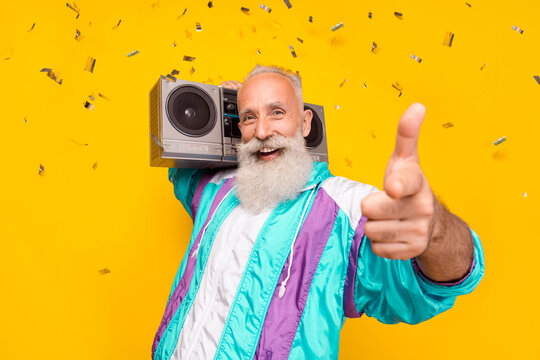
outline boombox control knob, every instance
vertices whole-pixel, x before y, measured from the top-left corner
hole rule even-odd
[[[228,104],[227,104],[226,108],[229,113],[233,113],[234,112],[236,108],[234,104],[230,103]]]

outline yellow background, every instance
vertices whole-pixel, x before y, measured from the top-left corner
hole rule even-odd
[[[165,168],[149,168],[148,92],[159,76],[178,68],[180,78],[217,84],[226,79],[241,79],[256,63],[281,65],[299,71],[303,78],[305,101],[325,106],[331,172],[382,188],[385,167],[393,147],[397,121],[410,103],[420,101],[428,108],[419,143],[421,164],[434,191],[481,236],[486,256],[486,276],[474,293],[458,299],[453,309],[420,325],[383,325],[368,317],[347,321],[342,332],[340,359],[375,359],[534,358],[538,357],[539,287],[537,224],[539,197],[538,152],[540,86],[532,76],[540,74],[538,1],[470,1],[471,8],[462,1],[293,1],[290,11],[281,0],[262,0],[273,12],[262,11],[259,1],[214,1],[211,9],[205,1],[77,1],[80,18],[61,1],[3,1],[0,17],[0,60],[1,89],[0,108],[3,131],[0,143],[1,164],[0,237],[0,359],[149,359],[153,338],[163,314],[170,288],[190,236],[191,222],[174,195]],[[64,79],[60,86],[39,70],[50,67]],[[88,55],[97,59],[94,72],[83,71]],[[97,97],[92,112],[82,106],[91,93]],[[455,33],[453,47],[442,46],[446,32]],[[401,98],[391,85],[397,81],[404,88]],[[333,33],[329,28],[341,21],[345,26]],[[492,142],[504,135],[508,140],[496,147]],[[376,54],[370,53],[373,40],[381,50]],[[197,57],[193,63],[182,61],[184,55]],[[292,58],[288,45],[293,45],[298,57]],[[423,59],[421,64],[410,58],[411,53]],[[249,16],[240,11],[241,5],[250,9]],[[42,177],[38,175],[40,163],[46,168]],[[394,11],[403,12],[402,21],[393,15]],[[524,30],[523,35],[511,29],[515,25]],[[82,33],[80,41],[75,40],[76,28]],[[195,31],[196,21],[202,25],[202,32]],[[441,126],[452,121],[452,129]],[[104,267],[112,272],[101,276]]]

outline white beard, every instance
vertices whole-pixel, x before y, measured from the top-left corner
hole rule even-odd
[[[310,174],[313,166],[311,158],[305,146],[305,142],[300,127],[294,137],[286,137],[279,135],[274,135],[262,141],[254,137],[247,143],[237,145],[239,164],[236,181],[236,193],[242,205],[255,213],[260,213],[262,210],[272,208],[281,202],[296,198],[309,179]],[[269,161],[260,160],[257,152],[264,147],[281,148],[280,152],[277,157]]]

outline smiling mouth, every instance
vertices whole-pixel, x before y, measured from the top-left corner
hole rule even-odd
[[[265,147],[257,152],[258,155],[261,160],[270,160],[278,156],[280,152],[281,148],[273,148]]]

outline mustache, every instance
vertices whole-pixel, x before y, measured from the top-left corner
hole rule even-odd
[[[238,149],[245,153],[255,153],[262,149],[266,147],[277,148],[286,148],[291,146],[291,144],[294,140],[290,138],[277,134],[271,136],[264,140],[261,140],[255,137],[252,138],[249,142],[236,145]]]

